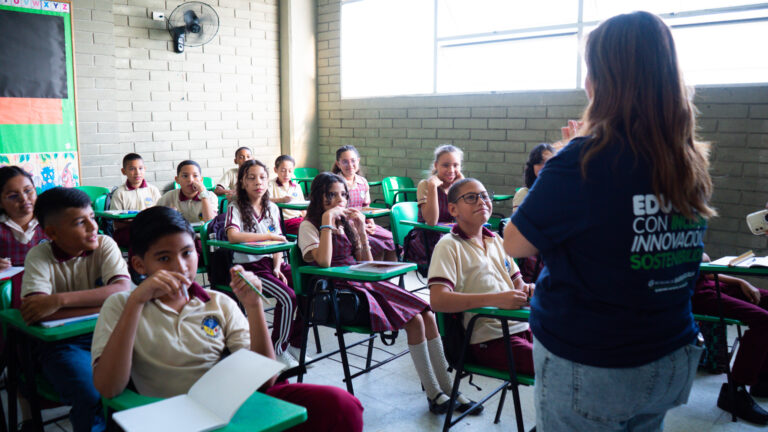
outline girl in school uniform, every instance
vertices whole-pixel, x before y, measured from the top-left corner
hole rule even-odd
[[[434,315],[425,301],[389,282],[361,282],[345,280],[333,280],[337,287],[349,288],[365,294],[370,311],[370,327],[375,332],[405,330],[411,357],[421,382],[427,393],[430,411],[436,414],[446,413],[450,399],[446,395],[453,387]],[[298,241],[303,259],[308,262],[313,262],[322,267],[354,265],[360,261],[372,261],[371,246],[364,216],[359,210],[347,207],[348,192],[347,183],[341,176],[326,172],[318,175],[311,185],[310,202],[305,219],[300,226]],[[461,396],[458,409],[462,412],[470,408],[474,402]]]
[[[305,201],[304,195],[300,185],[292,180],[295,164],[294,158],[289,155],[281,155],[276,159],[274,171],[277,175],[277,177],[269,181],[269,191],[272,202],[279,203],[286,203],[299,201]],[[285,233],[296,235],[298,234],[298,227],[303,219],[304,211],[285,209],[287,210],[283,210]]]
[[[26,255],[31,248],[47,238],[42,228],[34,217],[33,210],[37,197],[36,190],[31,175],[20,168],[15,166],[0,167],[0,271],[4,270],[11,266],[23,266]],[[21,279],[21,273],[13,278],[13,283],[20,287]]]
[[[237,200],[228,206],[225,227],[229,241],[233,243],[273,240],[282,242],[287,241],[281,232],[279,214],[279,210],[275,204],[271,202],[268,190],[268,168],[260,161],[252,159],[242,163],[239,169],[236,190]],[[278,300],[275,310],[272,338],[277,359],[290,367],[296,367],[298,363],[295,358],[300,353],[302,320],[295,312],[297,307],[296,295],[291,287],[292,283],[290,266],[283,260],[282,251],[271,255],[257,255],[234,252],[233,262],[256,274],[262,281],[265,292]]]
[[[369,206],[371,202],[368,180],[359,175],[360,171],[359,165],[360,159],[359,153],[354,146],[348,145],[339,148],[336,152],[336,161],[332,169],[333,173],[341,176],[345,180],[348,190],[348,208],[360,208]],[[391,232],[375,224],[374,219],[366,219],[365,228],[367,232],[371,246],[371,253],[375,260],[397,261],[393,238]]]
[[[461,172],[461,165],[463,158],[462,150],[450,144],[445,144],[435,148],[432,175],[427,179],[420,181],[417,187],[418,221],[434,226],[440,223],[450,223],[454,221],[448,209],[447,190],[458,180],[464,178]],[[431,252],[443,234],[418,228],[411,230],[405,239],[405,260],[419,264],[419,271],[425,276],[428,268]]]

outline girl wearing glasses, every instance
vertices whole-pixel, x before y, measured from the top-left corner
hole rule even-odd
[[[462,150],[450,144],[439,145],[435,150],[432,174],[428,179],[420,181],[417,187],[418,221],[431,225],[436,225],[440,223],[450,223],[454,221],[448,209],[447,191],[457,181],[464,178],[461,169],[463,154]],[[419,272],[426,276],[432,251],[443,234],[435,231],[430,231],[416,228],[410,231],[404,240],[405,250],[405,260],[415,263],[419,266]]]
[[[536,282],[536,292],[531,301],[530,326],[534,336],[535,394],[538,428],[549,431],[662,430],[666,411],[687,401],[701,353],[690,302],[702,255],[706,219],[717,214],[708,204],[713,189],[708,170],[708,145],[695,140],[695,111],[680,72],[672,32],[660,18],[647,12],[635,12],[609,18],[588,35],[585,53],[587,72],[585,87],[589,101],[578,136],[546,163],[535,184],[504,230],[504,247],[511,257],[526,257],[541,253],[546,266]]]
[[[411,357],[421,382],[427,394],[430,411],[436,414],[446,413],[449,403],[449,397],[445,395],[452,390],[452,383],[434,316],[427,303],[413,294],[389,282],[360,282],[340,279],[334,281],[335,286],[352,289],[365,295],[369,309],[369,322],[359,324],[369,325],[374,332],[405,330]],[[373,260],[365,218],[359,210],[347,207],[348,199],[347,183],[342,177],[325,171],[314,178],[311,186],[310,199],[306,217],[299,227],[298,244],[304,260],[325,267],[353,265],[361,261]],[[462,396],[458,409],[463,413],[474,403]]]
[[[11,266],[23,266],[26,255],[31,248],[47,238],[42,228],[32,214],[37,195],[31,175],[20,168],[15,166],[0,167],[0,271],[4,270]],[[22,273],[20,273],[13,278],[14,285],[20,286]],[[15,298],[13,302],[19,302]]]
[[[502,239],[483,226],[492,214],[492,196],[477,179],[467,178],[455,182],[448,192],[448,211],[457,220],[449,235],[443,236],[434,249],[429,270],[430,303],[433,309],[440,312],[455,313],[479,307],[496,307],[504,309],[518,309],[528,305],[528,299],[533,293],[535,285],[525,283],[516,264],[504,251]],[[484,366],[508,371],[508,359],[501,325],[498,320],[478,318],[470,339],[470,348],[474,361]],[[512,350],[516,372],[530,375],[534,373],[532,353],[532,335],[526,322],[513,322],[509,321],[509,343]],[[469,313],[463,313],[463,321],[465,329],[473,315]]]
[[[369,184],[365,178],[359,175],[360,171],[359,164],[361,158],[355,146],[347,145],[339,148],[336,152],[336,161],[332,169],[333,173],[342,176],[347,184],[348,192],[348,208],[360,208],[369,206],[371,202]],[[395,246],[391,232],[375,224],[374,219],[366,219],[366,228],[371,246],[371,252],[375,260],[397,261]]]

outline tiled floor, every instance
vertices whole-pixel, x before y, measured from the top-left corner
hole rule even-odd
[[[395,431],[400,432],[441,430],[444,418],[429,413],[425,395],[422,390],[408,354],[354,380],[355,393],[365,407],[364,418],[366,431]],[[728,415],[716,407],[716,398],[725,376],[700,373],[696,380],[688,404],[670,411],[666,418],[666,430],[684,432],[768,430],[768,427],[759,427],[741,421],[733,423]],[[498,395],[487,402],[485,411],[480,417],[467,417],[452,430],[464,432],[477,431],[485,432],[515,430],[515,420],[510,396],[507,398],[500,424],[492,424],[498,400]],[[337,356],[320,362],[309,369],[305,382],[344,387],[342,368]],[[521,387],[520,391],[526,431],[535,426],[535,411],[533,405],[533,388]],[[321,332],[321,343],[324,351],[338,346],[333,332],[324,328]],[[71,426],[66,419],[46,426],[46,431],[71,431]],[[499,381],[478,377],[474,381],[485,391],[496,385]],[[464,380],[462,384],[462,391],[476,400],[481,394]],[[405,335],[401,334],[394,346],[386,348],[398,352],[406,348]],[[45,411],[45,419],[66,414],[66,408]],[[365,346],[359,346],[352,350],[361,356],[365,356]],[[363,366],[364,360],[358,358],[351,360],[354,365]],[[386,354],[376,350],[373,358],[383,358]],[[416,286],[417,281],[413,278],[408,280],[408,286]],[[768,399],[758,400],[763,406],[768,408]],[[314,353],[314,343],[312,339],[309,354]],[[2,395],[4,402],[6,396],[3,390]],[[360,336],[351,335],[350,340]],[[382,346],[378,339],[377,346]]]

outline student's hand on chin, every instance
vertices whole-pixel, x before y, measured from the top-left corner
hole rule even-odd
[[[173,295],[189,288],[192,282],[187,277],[181,273],[164,270],[159,270],[143,281],[130,295],[140,302],[145,303],[155,298],[159,298],[168,295]]]
[[[461,171],[457,171],[454,181],[454,182],[465,178],[462,172]]]
[[[0,271],[9,268],[11,265],[12,264],[10,259],[6,258],[0,258]]]
[[[60,309],[61,307],[58,296],[55,295],[39,294],[26,297],[22,300],[20,311],[25,322],[28,324],[36,323],[46,317],[51,315]]]
[[[231,281],[230,286],[233,290],[235,294],[245,308],[254,307],[262,308],[261,298],[237,273],[239,272],[255,287],[262,292],[262,284],[260,279],[253,273],[249,271],[245,271],[241,265],[235,265],[230,269]]]
[[[512,290],[508,291],[505,291],[499,294],[499,300],[496,306],[502,309],[507,309],[512,310],[519,309],[523,307],[528,305],[528,295],[522,291],[516,290]]]
[[[428,179],[428,183],[433,186],[438,187],[442,186],[443,182],[437,175],[433,175]]]

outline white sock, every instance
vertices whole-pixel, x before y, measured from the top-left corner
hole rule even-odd
[[[433,370],[440,387],[445,394],[451,396],[453,382],[451,376],[447,370],[449,366],[444,354],[442,342],[440,337],[435,338],[427,341],[427,345],[430,359]],[[459,403],[463,404],[471,402],[463,394],[459,393],[458,399]]]
[[[425,389],[429,399],[434,399],[441,391],[433,370],[430,364],[426,341],[415,345],[408,345],[410,354],[416,370],[421,382]],[[448,397],[443,397],[436,402],[441,403],[448,400]]]

